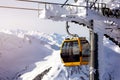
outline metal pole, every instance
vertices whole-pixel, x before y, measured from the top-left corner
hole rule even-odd
[[[99,72],[98,65],[99,67],[98,60],[98,34],[96,33],[94,33],[94,42],[95,40],[94,45],[94,67],[95,71],[94,76],[94,80],[99,80]]]
[[[91,50],[90,63],[90,80],[99,80],[98,66],[98,36],[95,32],[94,34],[94,29],[93,20],[91,20],[91,25],[92,23],[91,27],[92,26],[90,30],[90,36]]]
[[[91,50],[90,63],[90,80],[94,80],[94,33],[92,29],[90,31],[90,40],[91,46]]]

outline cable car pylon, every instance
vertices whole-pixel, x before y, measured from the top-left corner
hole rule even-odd
[[[90,65],[89,63],[90,67],[90,76],[89,80],[99,80],[99,73],[98,64],[99,66],[98,61],[98,34],[94,32],[94,24],[93,26],[94,21],[92,19],[91,23],[90,34],[90,43],[91,47],[90,58]]]

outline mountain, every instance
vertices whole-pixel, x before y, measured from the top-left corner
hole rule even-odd
[[[12,80],[14,79],[16,75],[25,70],[31,65],[33,65],[32,66],[31,70],[35,68],[35,63],[40,61],[44,61],[44,58],[47,56],[52,54],[54,50],[58,50],[61,42],[59,40],[63,39],[64,38],[58,37],[61,36],[55,33],[53,34],[48,35],[50,34],[41,33],[37,31],[33,31],[29,32],[20,30],[15,31],[11,30],[3,30],[1,31],[0,32],[0,63],[0,79],[5,80]],[[57,39],[59,39],[58,42]]]
[[[62,41],[65,37],[65,35],[61,35],[56,33],[50,34],[42,33],[38,31],[29,31],[15,30],[17,31],[9,30],[4,30],[0,31],[0,75],[0,80],[89,80],[89,65],[85,66],[68,67],[64,67],[62,63],[61,64],[60,53],[59,48],[62,42]],[[101,50],[103,49],[103,53],[100,53],[99,61],[100,59],[102,63],[102,64],[99,69],[100,70],[100,76],[101,80],[120,80],[119,75],[120,77],[120,66],[119,62],[120,58],[120,48],[106,38],[104,38],[103,41],[103,48],[100,49]]]

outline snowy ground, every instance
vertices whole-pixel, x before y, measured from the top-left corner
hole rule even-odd
[[[104,38],[104,55],[103,56],[104,60],[103,65],[104,63],[104,68],[103,66],[104,71],[102,76],[102,80],[120,80],[120,62],[119,64],[120,58],[120,48],[110,41],[108,39]]]
[[[57,33],[52,34],[48,34],[42,33],[35,31],[30,32],[28,31],[20,31],[22,30],[14,31],[6,30],[0,32],[0,76],[0,80],[89,80],[89,66],[85,66],[69,67],[64,67],[61,62],[59,54],[59,46],[64,38],[63,35],[55,34]],[[103,50],[104,54],[102,54],[100,59],[103,60],[102,67],[101,67],[103,71],[101,77],[102,75],[102,80],[120,80],[119,75],[120,77],[120,65],[118,61],[120,61],[120,48],[110,41],[108,39],[104,38],[103,45]],[[58,40],[59,38],[59,42]]]

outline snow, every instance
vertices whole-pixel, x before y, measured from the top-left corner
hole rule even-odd
[[[48,4],[48,6],[46,3],[47,8],[46,8],[42,10],[38,12],[40,12],[39,17],[39,18],[44,19],[51,19],[55,21],[63,21],[67,20],[71,21],[69,20],[70,18],[74,19],[74,17],[78,17],[76,18],[83,16],[87,15],[86,14],[86,11],[84,7],[80,7],[70,6],[66,6],[62,7],[59,5],[52,5]],[[86,4],[82,2],[84,1],[81,2],[75,3],[72,5],[78,5],[85,6]]]
[[[65,37],[65,35],[61,35],[56,33],[50,34],[43,33],[38,31],[33,31],[15,30],[17,31],[11,30],[1,30],[0,33],[0,80],[51,80],[89,80],[89,65],[84,66],[68,67],[63,66],[63,65],[60,58],[60,54],[59,48],[62,42],[62,41]],[[120,63],[119,65],[120,57],[120,48],[108,39],[104,37],[104,34],[108,34],[111,37],[115,39],[118,37],[120,37],[119,33],[120,31],[116,28],[119,27],[120,22],[119,19],[111,18],[107,18],[96,12],[91,10],[88,10],[88,16],[86,16],[86,12],[85,8],[64,7],[63,8],[59,6],[55,5],[50,5],[41,12],[40,13],[39,18],[50,19],[56,21],[72,21],[72,20],[84,23],[88,26],[90,25],[90,24],[89,20],[94,19],[94,30],[98,35],[99,41],[98,39],[99,44],[98,51],[99,55],[98,60],[99,58],[99,79],[102,80],[120,80]],[[110,20],[115,22],[115,25],[109,24],[104,20]],[[82,1],[78,0],[77,6],[78,5],[82,4],[81,5],[85,6],[84,1]],[[105,30],[105,28],[112,28],[112,31]],[[111,0],[108,0],[108,2],[111,3]],[[119,3],[119,0],[115,2]],[[120,40],[117,41],[120,42]]]
[[[24,31],[20,30],[15,31],[11,30],[3,30],[1,31],[0,32],[0,37],[1,35],[0,43],[1,47],[0,48],[0,79],[7,80],[32,80],[36,78],[38,76],[42,74],[45,70],[48,71],[50,71],[41,78],[44,80],[58,80],[62,79],[67,80],[67,79],[71,80],[75,80],[79,79],[78,76],[78,75],[82,78],[88,79],[89,78],[84,75],[87,75],[88,77],[89,71],[89,66],[85,66],[73,68],[74,67],[68,68],[64,67],[61,61],[59,52],[60,52],[57,48],[59,47],[61,43],[65,36],[54,33],[52,34],[41,33],[37,31]],[[19,37],[20,34],[24,35],[24,37]],[[74,71],[75,70],[77,71]]]
[[[59,50],[54,47],[51,47],[51,45],[56,44],[59,48],[58,43],[59,45],[64,38],[64,37],[65,36],[54,33],[52,34],[41,33],[37,31],[32,31],[30,34],[30,31],[17,31],[17,35],[16,34],[15,35],[16,31],[7,30],[5,31],[4,29],[3,33],[1,30],[0,35],[1,36],[0,43],[0,79],[5,80],[37,80],[38,77],[42,79],[43,80],[81,80],[86,79],[84,80],[89,80],[89,66],[84,66],[68,67],[64,67],[61,61],[59,52],[61,52]],[[103,74],[99,76],[101,76],[101,80],[105,80],[105,79],[109,80],[109,78],[111,78],[115,80],[119,80],[120,72],[120,65],[118,61],[120,60],[120,48],[106,38],[103,38],[103,46],[101,43],[101,46],[100,50],[103,49],[103,52],[101,53],[99,59],[100,57],[101,63],[99,64],[103,64],[100,67],[101,72],[99,73]],[[20,35],[21,33],[26,37],[19,37],[18,35]],[[47,73],[43,75],[43,71]],[[49,40],[46,39],[49,37]],[[59,38],[60,40],[57,39]],[[39,76],[41,76],[42,74],[42,77]]]
[[[120,80],[120,76],[119,78],[120,74],[120,65],[118,61],[120,60],[120,48],[110,41],[108,39],[104,38],[104,53],[105,51],[104,56],[105,56],[104,60],[105,58],[104,63],[104,70],[105,70],[102,77],[103,77],[103,80],[107,79],[108,80],[111,78],[111,80]]]
[[[18,32],[17,33],[17,35],[15,34],[16,32],[12,31],[5,30],[2,32],[1,30],[0,34],[1,38],[0,39],[0,58],[1,56],[0,61],[0,74],[3,74],[1,75],[0,76],[0,77],[4,77],[4,78],[8,77],[8,79],[6,80],[13,80],[18,73],[23,71],[27,69],[30,66],[28,65],[32,65],[31,69],[30,70],[30,71],[36,67],[35,62],[37,62],[41,60],[44,60],[44,56],[45,58],[46,56],[51,54],[54,51],[52,50],[53,49],[58,49],[60,47],[57,45],[61,43],[59,41],[58,44],[55,41],[50,42],[49,39],[53,40],[57,38],[62,39],[58,36],[56,37],[57,33],[55,36],[55,34],[49,38],[48,37],[49,34],[44,35],[42,34],[44,33],[39,33],[38,35],[38,32],[34,33],[32,31],[31,34],[27,34],[31,32],[29,32],[23,34],[23,33],[22,31]],[[51,49],[50,50],[47,46],[49,46],[53,48]],[[22,32],[22,35],[24,35],[24,37],[20,37],[20,36]],[[42,36],[41,36],[39,35],[43,35]],[[47,37],[42,37],[45,36]],[[8,73],[6,74],[3,73]],[[54,44],[55,43],[57,44]]]
[[[98,34],[98,37],[99,37],[98,44],[99,46],[98,46],[98,53],[99,53],[99,57],[98,58],[99,59],[99,74],[101,75],[99,77],[100,80],[110,80],[111,78],[112,80],[119,80],[120,78],[119,77],[120,75],[118,75],[120,73],[115,71],[117,71],[117,69],[114,69],[115,67],[112,66],[112,64],[114,64],[114,62],[116,67],[119,67],[119,64],[118,64],[119,58],[115,59],[116,58],[115,56],[113,56],[114,53],[116,55],[116,52],[118,54],[120,53],[120,48],[116,46],[112,46],[116,44],[112,44],[113,45],[109,44],[109,45],[107,44],[107,42],[111,42],[108,40],[106,41],[106,40],[105,41],[103,36],[104,36],[104,34],[106,34],[109,35],[111,38],[113,38],[119,42],[120,42],[119,36],[120,37],[119,33],[120,33],[120,30],[118,29],[120,24],[120,21],[119,18],[114,18],[114,17],[107,17],[102,15],[101,11],[99,12],[97,11],[89,9],[88,10],[86,8],[83,8],[83,7],[80,8],[77,8],[77,9],[73,7],[70,7],[71,10],[68,10],[68,8],[65,8],[65,7],[64,8],[61,8],[61,7],[58,8],[58,7],[55,6],[54,5],[51,5],[53,8],[51,8],[50,6],[48,10],[46,10],[46,14],[41,14],[45,16],[46,16],[45,19],[50,19],[54,21],[75,21],[86,24],[87,26],[90,26],[90,23],[89,20],[93,19],[94,20],[93,26],[94,26],[94,32]],[[102,0],[103,2],[107,3],[108,5],[107,5],[109,8],[113,9],[113,8],[118,8],[120,5],[119,5],[119,0]],[[80,5],[80,6],[86,6],[85,2],[83,0],[78,0],[78,2],[77,3],[75,3],[76,5]],[[56,15],[59,12],[61,12],[62,9],[62,13],[57,16]],[[105,22],[112,22],[113,24],[109,24]],[[108,58],[108,55],[111,55],[112,57],[110,57]],[[98,0],[97,2],[101,2],[101,0]],[[50,14],[55,11],[54,15],[53,14]],[[112,28],[107,30],[106,28]],[[48,10],[51,10],[51,12],[49,12]],[[55,10],[52,10],[54,8]],[[49,15],[46,15],[46,14],[49,14]],[[106,46],[106,43],[108,46]],[[106,64],[106,63],[109,63],[109,64]],[[65,9],[67,10],[65,11]],[[57,12],[55,10],[57,10]],[[117,57],[119,57],[118,55]],[[117,74],[117,76],[115,74]],[[66,13],[66,12],[68,12]],[[112,57],[114,57],[112,58]],[[118,70],[119,71],[119,69]],[[55,7],[55,8],[54,7]],[[59,11],[60,10],[60,11]],[[52,16],[52,17],[51,17]],[[114,22],[114,23],[113,22]],[[110,49],[110,50],[109,50]],[[109,51],[108,50],[109,50]],[[110,58],[110,59],[109,59]],[[110,65],[111,64],[111,65]]]

